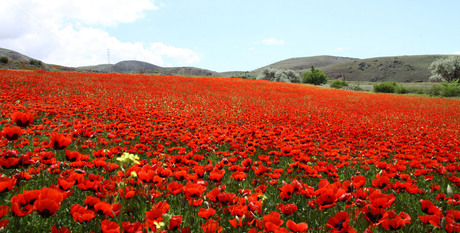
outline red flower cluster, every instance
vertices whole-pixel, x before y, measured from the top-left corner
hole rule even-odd
[[[63,232],[77,231],[114,232],[172,231],[183,232],[199,231],[210,232],[336,232],[409,231],[426,232],[434,227],[449,232],[460,232],[459,191],[460,182],[459,137],[460,102],[456,100],[369,94],[301,85],[252,80],[186,77],[107,74],[55,73],[41,71],[30,72],[1,70],[0,77],[0,194],[5,197],[0,203],[0,227],[6,231]],[[42,222],[25,229],[22,218]]]

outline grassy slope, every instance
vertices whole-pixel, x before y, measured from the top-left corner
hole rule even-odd
[[[255,77],[262,73],[263,70],[267,68],[282,69],[288,69],[298,71],[309,70],[312,65],[318,68],[333,64],[342,63],[344,62],[356,60],[355,58],[340,57],[332,56],[315,56],[311,57],[302,57],[286,59],[281,61],[270,64],[271,65],[264,66],[246,73],[245,71],[236,71],[222,72],[217,75],[222,77],[241,76],[250,76]]]
[[[301,73],[309,72],[311,64],[322,70],[330,79],[334,79],[343,78],[349,81],[356,81],[379,82],[387,81],[406,82],[426,82],[431,74],[428,68],[433,61],[440,58],[446,57],[448,55],[419,55],[415,56],[404,56],[382,57],[363,59],[357,59],[340,57],[326,56],[287,59],[255,70],[250,72],[250,76],[257,76],[265,68],[271,67],[278,69],[289,69],[297,71]]]
[[[415,82],[428,81],[428,79],[431,74],[428,68],[433,61],[446,56],[444,55],[421,55],[417,56],[407,56],[387,57],[383,57],[364,59],[329,65],[321,68],[326,75],[331,79],[344,78],[345,80],[379,82],[385,81],[408,82]]]
[[[318,67],[322,67],[333,64],[341,63],[353,60],[356,60],[353,58],[340,57],[330,56],[315,56],[311,57],[304,57],[287,59],[259,68],[252,72],[262,72],[266,68],[284,69],[299,70],[310,69],[311,65]]]

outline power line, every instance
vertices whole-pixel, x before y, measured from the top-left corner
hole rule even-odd
[[[56,42],[62,43],[60,42],[65,42],[66,40],[56,33],[52,31],[40,22],[40,20],[38,20],[34,17],[26,10],[24,9],[20,6],[14,3],[10,0],[8,0],[11,6],[15,7],[17,9],[23,14],[31,21],[35,24],[44,29],[58,41]]]

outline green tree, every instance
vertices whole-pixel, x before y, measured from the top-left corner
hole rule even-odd
[[[460,76],[460,56],[451,56],[449,57],[435,60],[430,66],[429,69],[433,75],[429,78],[431,82],[432,81],[455,82],[459,82]]]
[[[1,57],[0,60],[0,62],[4,63],[8,63],[9,58],[4,56],[5,57]]]
[[[321,70],[317,69],[316,70],[312,64],[311,68],[311,72],[305,73],[302,79],[302,83],[307,83],[315,85],[321,85],[327,83],[328,79],[328,78]]]

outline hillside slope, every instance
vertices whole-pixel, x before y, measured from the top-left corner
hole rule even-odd
[[[427,81],[431,75],[431,73],[428,69],[431,63],[437,59],[447,57],[446,55],[419,55],[417,56],[407,56],[381,57],[355,60],[336,64],[332,64],[321,68],[322,70],[329,78],[334,79],[341,78],[352,81],[363,81],[380,82],[385,81],[408,82],[418,82]]]
[[[29,61],[31,58],[18,52],[12,50],[1,48],[0,49],[0,57],[8,57],[10,59],[20,61]]]
[[[312,65],[318,68],[334,64],[350,61],[356,60],[356,58],[341,57],[331,56],[314,56],[310,57],[306,57],[292,58],[284,60],[262,67],[250,72],[257,73],[261,73],[264,69],[269,68],[281,69],[302,70],[309,69]]]

